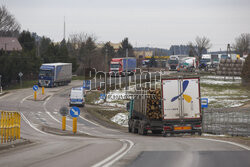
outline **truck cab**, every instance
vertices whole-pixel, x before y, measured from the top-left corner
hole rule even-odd
[[[85,96],[86,98],[85,92],[85,88],[84,90],[81,86],[80,88],[72,88],[71,91],[70,96],[70,100],[69,105],[72,106],[79,106],[84,107],[85,103]]]
[[[54,78],[55,68],[54,66],[42,65],[40,68],[40,70],[38,78],[38,86],[52,87],[54,86],[53,83]]]

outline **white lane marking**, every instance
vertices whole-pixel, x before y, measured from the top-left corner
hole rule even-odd
[[[90,123],[100,127],[101,125],[95,123],[85,118],[80,115],[79,116],[80,118]]]
[[[110,131],[119,132],[119,131],[113,129],[107,128],[99,124],[93,122],[85,118],[80,115],[79,116],[80,118],[90,123],[99,127],[103,127],[102,128],[110,130]]]
[[[31,123],[24,115],[24,114],[20,112],[22,118],[30,127],[39,132],[46,135],[52,135],[47,133],[46,133],[40,130],[33,125]]]
[[[121,142],[122,140],[123,144],[122,148],[115,153],[105,159],[94,165],[91,167],[108,167],[110,166],[121,158],[126,154],[127,154],[128,150],[129,152],[132,147],[133,147],[134,143],[132,141],[124,139],[120,139]],[[126,142],[130,143],[129,144],[129,146],[126,150],[127,145]]]
[[[0,96],[0,99],[7,97],[13,94],[11,93],[10,93]]]
[[[236,143],[228,141],[214,139],[202,138],[197,138],[199,139],[211,141],[220,142],[229,144],[237,146],[249,151],[250,149],[249,147]]]
[[[21,104],[28,98],[34,95],[30,95],[24,98],[20,101]]]
[[[45,101],[43,104],[44,109],[45,111],[52,119],[61,124],[61,121],[60,121],[56,118],[47,110],[46,105],[46,104],[48,101],[53,95],[51,96],[47,99]],[[90,133],[81,131],[82,130],[78,130],[79,132],[84,133],[88,135],[92,135]],[[68,125],[65,126],[69,128],[72,129],[72,127]]]

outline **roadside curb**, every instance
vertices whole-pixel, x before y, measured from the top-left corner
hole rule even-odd
[[[32,142],[31,141],[27,139],[24,139],[20,138],[22,139],[18,139],[12,142],[11,142],[0,144],[0,151],[6,150],[12,148],[13,148],[24,145],[31,144]]]
[[[75,133],[72,133],[74,132],[68,130],[64,131],[63,131],[60,129],[51,127],[43,126],[41,128],[42,131],[47,133],[61,136],[72,136],[87,137],[94,137],[96,136],[91,136],[87,134],[79,132]]]
[[[0,97],[5,95],[9,93],[10,92],[2,92],[1,94],[0,92]]]
[[[36,100],[34,100],[34,97],[32,96],[26,100],[36,101],[44,101],[52,95],[45,95],[41,97],[39,97],[39,94]]]

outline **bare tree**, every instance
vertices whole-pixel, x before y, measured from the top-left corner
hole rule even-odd
[[[195,44],[191,43],[193,42],[189,42],[189,44],[188,44],[193,53],[195,54],[199,62],[200,62],[200,61],[202,54],[208,52],[206,51],[212,47],[212,44],[210,43],[210,39],[204,36],[202,37],[197,36],[195,40]]]
[[[233,44],[233,48],[236,52],[240,54],[240,56],[243,56],[244,54],[248,55],[250,52],[250,34],[248,33],[244,33],[242,34],[238,37],[235,40],[235,44]]]
[[[16,21],[15,17],[8,12],[7,8],[3,5],[1,6],[0,7],[0,36],[17,36],[19,32],[20,28],[20,26],[18,22]]]

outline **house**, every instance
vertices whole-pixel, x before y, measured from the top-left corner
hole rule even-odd
[[[17,38],[13,37],[0,37],[0,50],[7,51],[21,51],[22,49],[22,48]]]

